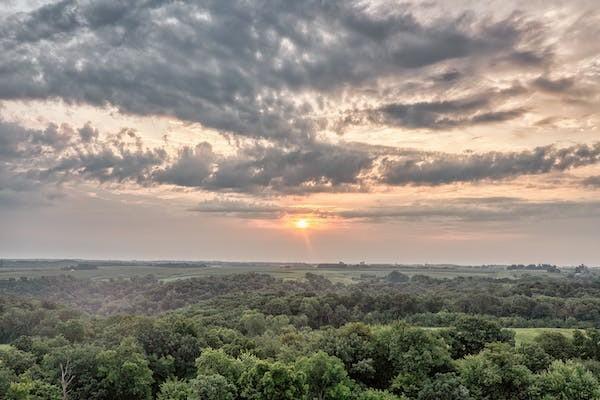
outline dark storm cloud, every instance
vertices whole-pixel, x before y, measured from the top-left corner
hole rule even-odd
[[[498,180],[516,177],[529,174],[539,174],[557,171],[564,171],[576,167],[594,164],[600,162],[600,142],[593,145],[577,145],[565,148],[557,148],[553,146],[538,147],[530,151],[500,153],[494,152],[475,154],[463,154],[425,153],[421,156],[412,156],[401,159],[384,159],[381,164],[380,169],[381,178],[384,183],[392,185],[404,185],[408,184],[423,185],[436,185],[463,182],[474,182],[484,180]]]
[[[319,121],[310,117],[311,105],[294,100],[289,93],[305,90],[327,93],[340,87],[360,85],[371,80],[456,59],[487,60],[510,55],[516,46],[523,47],[540,27],[517,15],[499,21],[477,20],[472,14],[455,17],[443,16],[426,22],[416,19],[408,5],[389,5],[379,8],[369,7],[360,2],[331,0],[245,2],[230,0],[183,1],[139,0],[127,2],[119,0],[63,0],[31,12],[7,16],[0,22],[0,99],[61,99],[101,106],[111,104],[128,113],[171,115],[219,130],[254,137],[265,137],[287,142],[304,142],[312,137]]]

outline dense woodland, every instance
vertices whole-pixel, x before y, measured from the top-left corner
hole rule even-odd
[[[290,399],[420,400],[533,399],[600,399],[600,330],[593,328],[600,325],[600,279],[593,275],[523,276],[515,280],[472,277],[436,279],[421,274],[410,277],[394,271],[384,279],[367,279],[352,285],[335,284],[317,274],[307,274],[305,280],[287,281],[252,273],[162,282],[151,276],[101,281],[76,279],[68,276],[0,281],[0,399],[48,400],[63,399],[93,400]],[[541,333],[531,342],[516,343],[511,327],[573,327],[572,336],[554,332]]]

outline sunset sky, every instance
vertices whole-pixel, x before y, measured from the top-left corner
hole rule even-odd
[[[0,257],[236,260],[431,263],[515,263],[600,264],[600,6],[598,1],[386,1],[308,0],[304,1],[156,0],[7,0],[0,2]]]

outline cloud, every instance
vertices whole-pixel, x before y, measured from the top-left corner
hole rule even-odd
[[[594,188],[600,188],[600,176],[590,176],[592,177],[585,178],[582,183],[583,183],[584,186],[588,186]]]
[[[151,171],[167,161],[167,152],[161,148],[152,149],[144,148],[141,138],[132,131],[125,129],[116,134],[100,138],[97,130],[88,123],[78,130],[66,125],[49,124],[45,129],[27,129],[16,124],[0,121],[0,189],[6,202],[17,203],[40,194],[53,192],[52,197],[56,197],[56,191],[62,183],[83,181],[108,182],[135,182],[141,184],[147,184]]]
[[[133,183],[142,186],[171,185],[213,192],[249,193],[254,195],[295,194],[301,195],[318,192],[369,191],[373,186],[434,185],[509,179],[525,175],[563,171],[600,162],[600,143],[559,148],[554,146],[545,146],[526,151],[451,154],[350,143],[335,144],[316,141],[299,146],[276,146],[255,142],[251,144],[239,144],[234,153],[226,155],[215,153],[210,143],[202,142],[194,147],[184,146],[175,151],[162,147],[149,148],[137,133],[130,129],[123,129],[114,134],[102,134],[89,123],[79,129],[51,124],[42,130],[28,129],[10,123],[0,122],[0,164],[3,168],[2,186],[31,190],[46,185],[83,181],[124,184]]]
[[[205,184],[205,180],[212,174],[212,165],[216,160],[217,156],[213,152],[212,147],[207,141],[199,144],[194,148],[186,146],[179,150],[176,160],[170,165],[153,173],[153,179],[159,183],[164,183],[187,187],[201,187]]]
[[[277,147],[255,146],[243,149],[236,156],[223,159],[214,174],[207,182],[207,188],[215,190],[254,191],[269,189],[279,192],[290,193],[301,193],[325,191],[343,191],[352,185],[357,185],[361,183],[359,177],[361,173],[370,170],[374,158],[367,153],[330,144],[316,142],[302,148],[284,149]]]
[[[124,3],[119,0],[62,0],[31,11],[4,16],[0,22],[0,99],[62,99],[69,103],[83,103],[99,106],[110,104],[125,112],[142,115],[166,115],[197,122],[217,130],[255,138],[265,138],[287,143],[302,143],[313,139],[320,126],[319,105],[297,94],[333,96],[343,88],[375,86],[375,81],[455,60],[468,59],[473,66],[508,57],[516,51],[531,58],[532,52],[546,49],[532,38],[542,35],[543,25],[516,14],[503,18],[479,17],[473,13],[438,15],[422,18],[417,15],[418,7],[409,4],[376,6],[357,1],[333,0],[313,0],[298,2],[273,1],[259,2],[235,1],[176,2],[161,0],[137,0]],[[380,111],[409,125],[426,124],[435,111],[416,105],[406,111],[390,105]],[[442,80],[458,80],[459,76],[451,73]],[[451,109],[454,103],[443,103],[436,106]]]
[[[537,78],[532,82],[534,87],[540,90],[552,93],[563,93],[569,90],[573,87],[575,83],[574,77],[562,78],[554,80],[541,76]]]
[[[489,123],[501,122],[519,118],[529,110],[524,107],[501,109],[504,103],[516,97],[527,93],[527,89],[519,84],[515,84],[507,88],[479,90],[472,94],[457,96],[446,96],[441,99],[437,98],[415,102],[400,102],[396,101],[360,110],[349,110],[343,113],[343,117],[335,123],[335,129],[342,134],[346,127],[353,125],[364,125],[391,126],[412,129],[445,130],[467,126]],[[433,80],[439,80],[437,76]]]
[[[68,125],[58,126],[51,124],[44,130],[29,130],[14,124],[0,122],[0,162],[15,180],[27,177],[28,181],[38,184],[53,184],[70,181],[93,181],[103,183],[133,183],[144,186],[166,184],[212,191],[292,193],[357,190],[362,182],[359,175],[370,170],[374,157],[363,151],[321,142],[312,142],[299,147],[268,146],[255,143],[251,145],[240,145],[235,154],[223,155],[215,153],[209,143],[203,142],[194,147],[182,146],[175,154],[163,147],[148,148],[138,134],[130,129],[123,129],[116,134],[102,135],[89,123],[76,130]]]
[[[582,218],[600,217],[600,202],[594,201],[563,201],[559,200],[537,201],[529,201],[525,199],[509,197],[470,197],[417,202],[403,205],[389,205],[337,212],[338,217],[349,219],[357,219],[375,222],[380,222],[390,220],[438,220],[472,222],[488,222],[513,221],[526,219],[537,220],[543,219]]]
[[[379,171],[382,182],[392,185],[435,185],[465,182],[475,182],[483,180],[497,180],[513,178],[523,175],[534,174],[541,174],[556,171],[563,171],[582,166],[594,164],[600,162],[600,142],[593,145],[576,145],[565,148],[557,148],[553,146],[538,147],[530,151],[514,152],[498,152],[459,154],[431,153],[424,153],[420,156],[411,156],[403,158],[385,158],[381,163]]]
[[[273,203],[268,203],[235,199],[219,198],[217,197],[200,203],[195,207],[191,208],[190,211],[209,214],[213,214],[238,217],[238,218],[261,219],[272,219],[279,218],[285,214],[293,211]]]
[[[515,197],[467,197],[438,200],[428,200],[402,204],[391,204],[371,206],[349,209],[325,209],[312,207],[290,207],[277,204],[218,197],[200,203],[189,211],[239,218],[258,219],[274,219],[296,214],[309,215],[322,219],[356,220],[375,223],[394,221],[407,221],[486,222],[551,219],[600,217],[600,202],[592,201],[563,201],[559,200],[533,201]]]
[[[489,222],[516,221],[525,219],[536,220],[551,220],[567,218],[585,218],[600,217],[600,202],[588,201],[569,201],[551,200],[543,202],[535,201],[529,201],[519,198],[490,197],[486,198],[468,198],[446,199],[437,201],[421,202],[405,205],[396,206],[376,207],[340,212],[338,216],[348,219],[357,219],[375,222],[394,220],[438,220],[472,222]]]

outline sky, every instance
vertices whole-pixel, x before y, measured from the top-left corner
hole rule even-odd
[[[8,0],[0,3],[0,258],[53,258],[428,263],[492,264],[541,263],[600,265],[600,6],[596,0],[553,1],[471,0],[434,1],[270,0]]]

